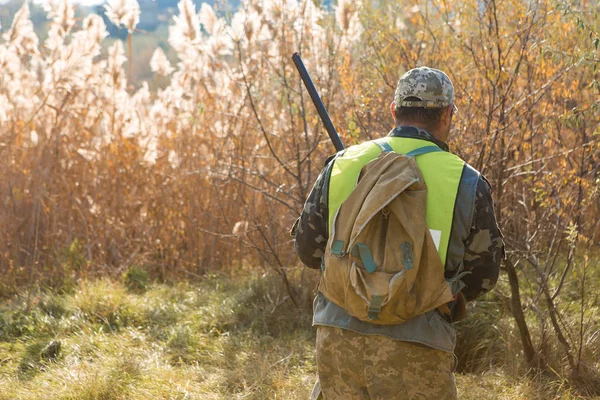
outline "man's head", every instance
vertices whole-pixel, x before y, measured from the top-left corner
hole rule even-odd
[[[400,78],[398,82],[394,100],[391,105],[391,110],[397,125],[412,125],[427,130],[437,138],[445,141],[448,136],[455,107],[454,102],[454,88],[448,76],[442,71],[426,67],[419,67],[409,71]]]

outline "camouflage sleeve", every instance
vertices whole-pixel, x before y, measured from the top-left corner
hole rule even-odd
[[[327,231],[328,211],[328,186],[332,163],[330,158],[326,160],[326,165],[318,177],[304,205],[303,211],[292,229],[292,234],[295,238],[295,249],[301,261],[307,266],[315,269],[320,268],[321,260],[326,246],[328,235]]]
[[[491,290],[495,285],[498,279],[501,261],[504,256],[504,247],[503,238],[495,217],[493,202],[489,183],[482,176],[478,182],[476,190],[475,208],[469,236],[465,243],[464,270],[469,272],[462,279],[466,286],[462,291],[467,301],[471,301]]]

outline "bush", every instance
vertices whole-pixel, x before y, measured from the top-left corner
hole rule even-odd
[[[135,266],[130,266],[127,270],[124,275],[124,281],[126,286],[130,291],[138,293],[142,293],[146,291],[148,286],[148,274],[146,270]]]

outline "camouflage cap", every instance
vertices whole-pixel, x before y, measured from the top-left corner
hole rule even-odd
[[[394,99],[397,106],[410,107],[437,108],[442,108],[454,103],[454,87],[448,76],[443,72],[439,70],[426,67],[419,67],[408,71],[399,79]],[[415,96],[420,101],[408,101],[404,99]]]

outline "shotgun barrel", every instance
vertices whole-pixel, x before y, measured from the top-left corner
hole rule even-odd
[[[338,134],[320,97],[317,92],[315,87],[310,77],[298,52],[293,54],[292,59],[308,92],[329,136],[335,147],[336,151],[340,151],[344,149],[344,146],[340,139]]]

